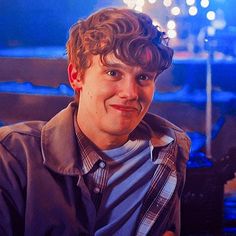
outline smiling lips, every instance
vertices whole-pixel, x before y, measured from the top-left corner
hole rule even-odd
[[[117,110],[127,112],[135,112],[133,111],[138,112],[139,112],[139,109],[137,107],[124,105],[112,104],[111,107]]]

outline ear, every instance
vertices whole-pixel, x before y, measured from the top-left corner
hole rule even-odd
[[[79,92],[82,86],[82,80],[81,80],[79,71],[70,63],[68,66],[67,70],[68,74],[69,81],[71,86],[74,90],[75,91]]]

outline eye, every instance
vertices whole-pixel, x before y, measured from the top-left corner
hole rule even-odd
[[[107,70],[107,74],[112,77],[117,77],[119,73],[117,72],[119,71],[113,70],[109,70],[108,72]]]
[[[153,77],[149,75],[145,74],[141,74],[137,76],[137,80],[140,81],[146,81],[153,80]]]
[[[138,80],[140,80],[144,81],[149,80],[149,77],[146,75],[142,74],[138,76]]]

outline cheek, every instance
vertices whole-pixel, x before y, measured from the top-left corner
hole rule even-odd
[[[155,91],[155,85],[151,88],[153,89],[150,89],[149,95],[151,100],[153,99]]]
[[[94,99],[93,98],[93,95],[91,91],[89,91],[86,93],[86,97],[90,100]]]
[[[97,93],[99,98],[105,100],[106,100],[112,97],[116,96],[118,88],[117,90],[117,86],[116,86],[112,84],[106,84],[104,85],[99,86]]]
[[[142,92],[142,100],[147,103],[153,102],[152,101],[154,94],[154,89],[149,89],[147,90]]]
[[[104,103],[107,97],[105,91],[104,93],[104,89],[102,89],[99,87],[95,88],[92,89],[94,90],[91,90],[87,91],[86,96],[86,102],[88,107],[93,110],[96,114],[100,114],[104,108]]]

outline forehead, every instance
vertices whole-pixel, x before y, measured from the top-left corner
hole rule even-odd
[[[90,57],[91,65],[91,66],[96,65],[94,66],[107,67],[111,67],[109,66],[118,67],[129,67],[131,66],[127,64],[121,60],[117,58],[114,54],[115,53],[110,53],[107,55],[103,56],[99,54],[100,55],[93,55]]]
[[[128,67],[129,65],[118,58],[113,54],[115,53],[109,53],[109,54],[103,57],[103,61],[101,57],[101,63],[105,65],[105,66],[109,65],[107,66],[112,65],[117,65],[115,64],[120,65],[126,66]]]
[[[138,65],[138,63],[136,64],[130,64],[125,61],[123,61],[120,59],[116,57],[114,53],[109,53],[109,54],[103,57],[98,56],[97,59],[102,66],[118,68],[126,70],[133,70],[145,72],[154,72],[152,71],[147,70],[149,69],[145,69]]]

